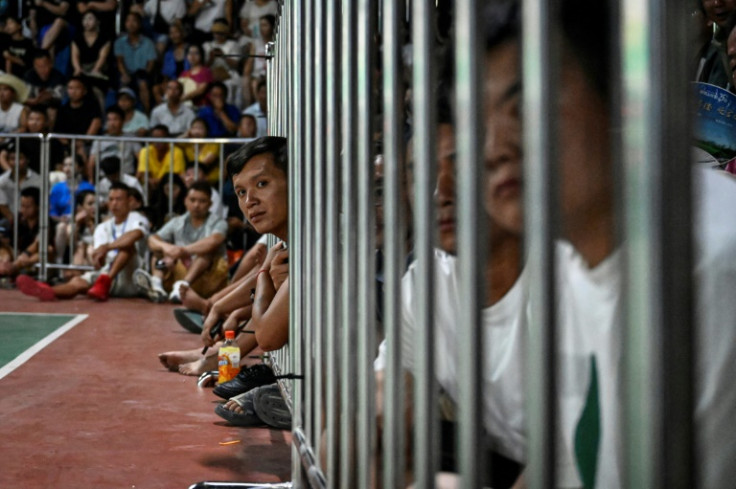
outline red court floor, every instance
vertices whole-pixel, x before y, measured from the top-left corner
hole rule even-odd
[[[183,488],[200,481],[280,482],[290,479],[290,433],[278,430],[230,427],[213,412],[218,398],[209,390],[196,387],[196,378],[169,372],[160,365],[156,353],[199,346],[198,337],[180,328],[172,317],[173,305],[155,305],[143,299],[112,299],[105,303],[96,303],[83,297],[68,301],[42,303],[13,290],[0,290],[0,311],[16,312],[89,314],[86,319],[0,381],[0,488],[21,487],[25,489],[76,488],[112,489]],[[221,444],[237,440],[235,444]]]

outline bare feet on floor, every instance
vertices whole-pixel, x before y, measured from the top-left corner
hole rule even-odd
[[[202,357],[201,350],[197,349],[192,350],[176,351],[167,352],[159,354],[158,357],[163,366],[170,370],[175,372],[178,371],[181,365],[190,363],[196,361]]]
[[[206,316],[209,311],[209,301],[203,298],[187,285],[180,285],[180,295],[182,303],[187,309],[194,310],[199,312]]]
[[[199,376],[205,372],[217,369],[218,363],[217,355],[211,355],[206,357],[201,357],[197,360],[189,363],[180,364],[178,369],[179,373],[186,375]]]

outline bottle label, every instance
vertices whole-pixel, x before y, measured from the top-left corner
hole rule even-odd
[[[218,358],[218,383],[221,383],[229,381],[235,378],[239,372],[240,354],[239,347],[223,347],[219,349]]]

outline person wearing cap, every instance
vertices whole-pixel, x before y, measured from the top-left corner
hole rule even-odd
[[[229,26],[231,24],[232,8],[233,0],[195,0],[190,2],[187,13],[187,17],[194,19],[193,29],[189,36],[189,41],[192,43],[201,44],[210,39],[212,26],[216,18],[227,18]]]
[[[204,43],[203,46],[207,63],[213,71],[216,67],[221,66],[228,71],[236,69],[240,60],[237,56],[239,53],[239,48],[237,42],[228,38],[230,28],[227,19],[223,18],[214,19],[211,31],[213,36],[213,40]]]
[[[146,112],[151,110],[150,95],[150,88],[153,75],[153,71],[157,55],[156,49],[152,40],[142,34],[142,17],[136,12],[129,12],[126,17],[125,24],[126,33],[121,35],[114,43],[114,51],[117,61],[117,65],[120,75],[121,86],[134,86],[138,91],[143,107]]]
[[[123,134],[132,135],[141,137],[146,136],[148,132],[149,122],[148,117],[142,112],[136,109],[136,95],[132,88],[124,87],[117,91],[117,98],[118,106],[123,110],[124,114],[123,129],[122,127]]]
[[[21,130],[25,125],[25,120],[27,115],[27,111],[22,104],[26,100],[29,90],[27,86],[18,78],[11,74],[2,74],[0,77],[0,133],[22,132]]]

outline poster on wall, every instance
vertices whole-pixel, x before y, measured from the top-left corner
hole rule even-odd
[[[718,86],[700,82],[693,83],[696,92],[697,108],[694,126],[694,144],[693,157],[696,164],[702,164],[736,171],[736,95]]]

